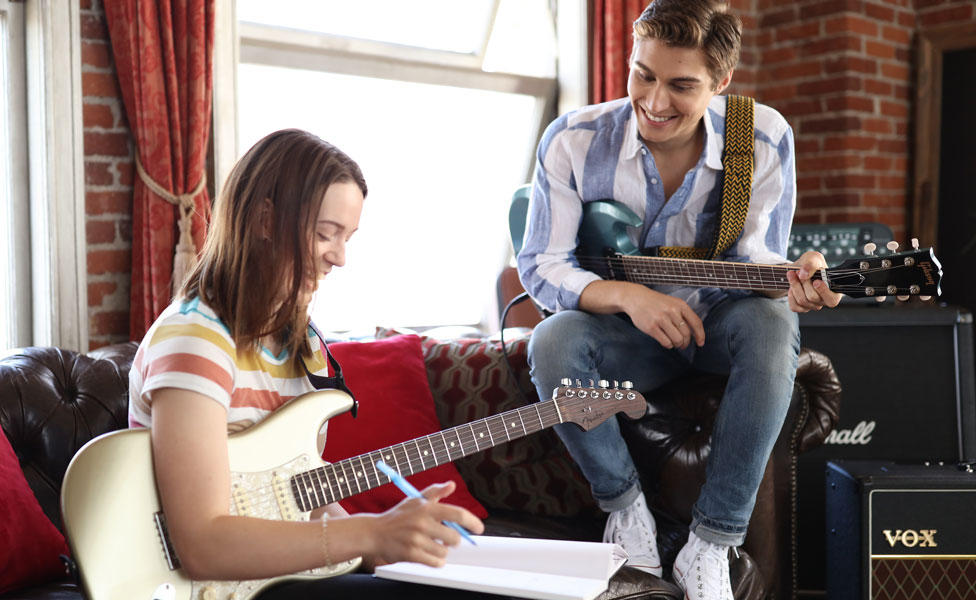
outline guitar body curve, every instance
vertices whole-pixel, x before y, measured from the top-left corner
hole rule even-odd
[[[584,255],[599,256],[608,248],[625,255],[638,255],[641,251],[628,234],[627,227],[640,228],[643,220],[624,204],[613,200],[602,200],[584,203],[581,224],[579,230],[579,253]]]
[[[328,577],[357,569],[360,559],[339,564],[331,569],[320,569],[267,580],[204,582],[190,580],[179,566],[168,540],[155,480],[149,429],[130,429],[108,433],[91,440],[75,455],[68,467],[62,484],[61,505],[66,537],[79,568],[86,597],[92,600],[148,600],[163,582],[175,587],[175,598],[182,600],[198,599],[206,589],[214,589],[215,598],[226,598],[232,593],[243,600],[272,584],[289,578]],[[326,464],[317,451],[317,434],[326,420],[351,408],[353,400],[339,390],[324,390],[297,397],[254,426],[228,437],[232,488],[230,513],[276,520],[308,520],[310,513],[300,511],[288,494],[275,494],[276,482],[289,480],[290,475]],[[260,500],[251,496],[258,490],[268,490],[268,495]],[[308,429],[310,423],[316,426],[307,436],[293,434]]]

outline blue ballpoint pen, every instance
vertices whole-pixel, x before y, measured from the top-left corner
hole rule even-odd
[[[378,469],[390,478],[390,479],[405,495],[411,498],[423,498],[423,495],[411,484],[396,471],[389,467],[384,461],[380,460],[374,464]],[[473,545],[477,545],[468,531],[457,523],[452,521],[443,521],[444,524],[456,530],[465,539]]]

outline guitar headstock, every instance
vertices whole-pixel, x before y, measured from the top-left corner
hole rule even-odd
[[[557,404],[562,422],[573,422],[579,425],[585,430],[589,430],[601,424],[608,418],[622,411],[630,420],[642,417],[646,411],[646,402],[642,394],[632,389],[632,384],[628,380],[621,383],[614,381],[612,387],[607,380],[600,380],[595,387],[590,379],[590,387],[582,387],[578,379],[574,387],[570,379],[563,379],[560,386],[553,391],[553,399]]]
[[[873,254],[876,246],[871,243],[865,245],[866,256],[846,260],[840,265],[826,269],[826,279],[831,290],[855,298],[873,297],[882,302],[888,295],[897,296],[899,300],[906,300],[912,296],[919,296],[923,301],[940,295],[941,265],[931,248],[919,248],[917,240],[913,238],[911,251],[897,252],[898,242],[890,242],[887,246],[892,253],[881,256]]]

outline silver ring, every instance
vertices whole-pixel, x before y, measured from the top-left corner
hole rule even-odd
[[[683,327],[685,324],[685,322],[681,322],[675,327],[679,328]]]

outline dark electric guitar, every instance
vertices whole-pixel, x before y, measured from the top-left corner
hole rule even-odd
[[[787,272],[798,268],[788,265],[767,265],[708,260],[666,258],[647,255],[631,241],[626,228],[641,227],[641,219],[621,203],[614,201],[595,201],[584,205],[577,256],[580,266],[606,279],[628,281],[648,285],[672,285],[757,290],[788,290]],[[913,240],[913,248],[909,251],[893,253],[882,256],[872,254],[846,260],[840,265],[818,271],[813,277],[824,281],[832,291],[854,298],[874,297],[880,301],[890,294],[906,301],[910,296],[918,296],[923,300],[940,295],[941,265],[930,248],[918,248],[917,241]],[[865,252],[874,252],[872,243]],[[893,241],[888,248],[898,248]]]

